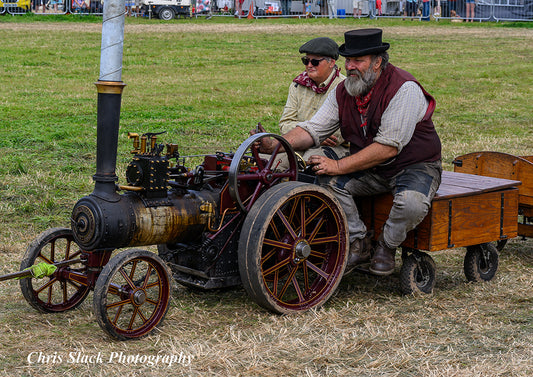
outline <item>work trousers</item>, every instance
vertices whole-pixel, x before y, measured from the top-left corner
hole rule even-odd
[[[349,233],[351,243],[357,238],[363,239],[367,233],[366,227],[361,219],[354,198],[369,196],[389,192],[393,194],[393,205],[383,228],[384,243],[391,248],[397,248],[406,238],[407,232],[415,228],[426,216],[431,206],[431,202],[440,184],[442,170],[441,161],[414,164],[403,170],[390,179],[386,179],[370,170],[339,176],[318,176],[318,183],[332,191],[339,201],[347,216]]]

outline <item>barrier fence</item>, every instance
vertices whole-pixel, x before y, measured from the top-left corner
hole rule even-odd
[[[307,1],[281,0],[192,0],[190,7],[190,16],[225,16],[241,18],[261,18],[284,17],[313,18],[323,17],[334,18],[398,18],[423,21],[449,19],[455,22],[474,21],[533,21],[533,0],[342,0],[311,0]],[[87,14],[102,15],[103,0],[0,0],[0,14],[23,14],[31,12],[35,14]],[[143,2],[158,3],[158,0],[126,0],[126,12],[132,16],[153,17],[140,9]]]
[[[28,13],[53,15],[70,13],[71,14],[79,13],[82,14],[96,14],[101,15],[103,10],[103,3],[99,0],[96,1],[92,0],[0,0],[0,14],[10,14],[15,15]]]

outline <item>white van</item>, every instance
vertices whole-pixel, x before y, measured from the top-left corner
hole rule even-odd
[[[144,15],[150,15],[150,11],[152,16],[157,17],[163,20],[170,20],[176,17],[182,16],[185,17],[191,17],[191,0],[141,0],[140,3]]]

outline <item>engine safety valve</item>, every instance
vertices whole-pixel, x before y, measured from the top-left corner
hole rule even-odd
[[[143,134],[143,137],[146,137],[150,142],[150,149],[151,151],[155,148],[157,139],[156,136],[162,134],[166,133],[166,131],[161,131],[163,132],[153,133],[147,133]]]
[[[142,135],[141,137],[141,141],[140,152],[141,154],[145,154],[146,153],[147,137],[146,135]]]

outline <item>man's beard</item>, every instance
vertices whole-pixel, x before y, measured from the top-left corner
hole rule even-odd
[[[347,76],[344,83],[346,90],[350,95],[354,97],[359,96],[363,96],[369,93],[375,82],[378,73],[369,67],[362,75],[358,70],[351,70],[347,71]],[[354,74],[357,76],[350,76]]]

